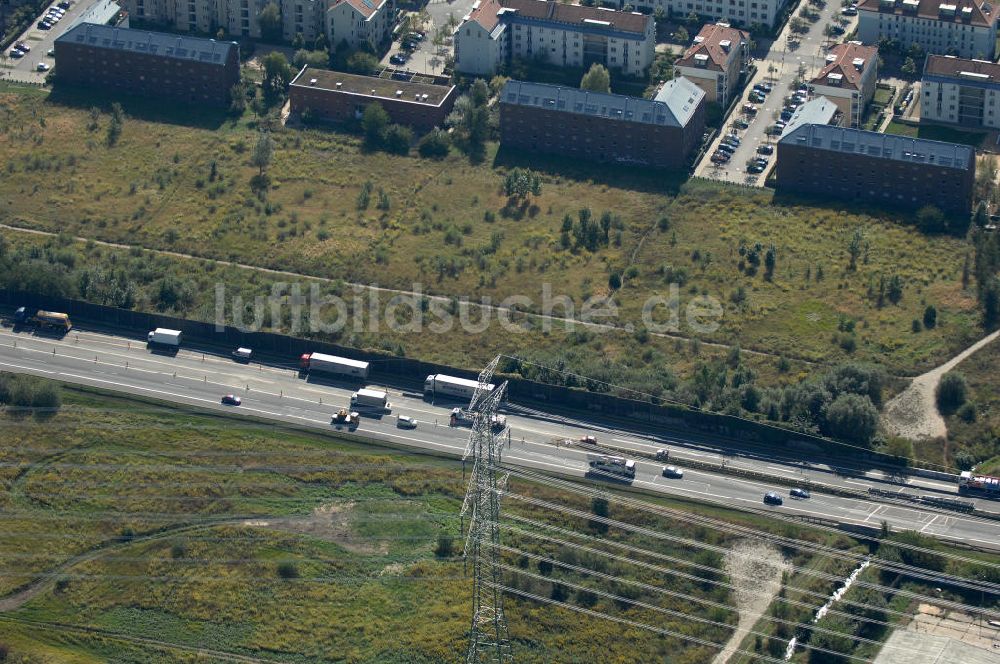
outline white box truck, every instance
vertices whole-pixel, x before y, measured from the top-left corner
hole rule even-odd
[[[589,472],[607,478],[621,478],[629,481],[634,480],[636,473],[636,464],[634,460],[629,460],[623,457],[615,456],[588,454],[588,458]]]
[[[301,355],[300,360],[300,370],[304,372],[333,375],[339,375],[365,379],[369,374],[369,362],[356,360],[320,353],[314,352]]]
[[[389,412],[392,406],[388,401],[388,394],[384,391],[375,389],[363,388],[352,394],[350,403],[352,409],[363,409],[371,411],[376,411]]]
[[[182,332],[177,330],[173,330],[164,328],[157,328],[147,334],[147,341],[150,346],[159,346],[167,348],[178,348],[181,342]]]
[[[438,396],[446,396],[471,400],[478,386],[478,381],[450,376],[442,374],[427,375],[424,387],[425,396],[433,397]],[[487,391],[491,392],[496,387],[492,384],[487,385]]]

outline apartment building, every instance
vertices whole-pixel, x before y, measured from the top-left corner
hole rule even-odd
[[[685,77],[704,91],[708,102],[717,102],[725,108],[733,97],[748,59],[749,36],[746,32],[736,29],[725,23],[717,23],[703,26],[691,45],[674,65],[676,75]]]
[[[173,100],[187,103],[226,106],[230,103],[230,91],[240,78],[239,47],[236,43],[80,22],[55,39],[55,58],[58,75],[57,85],[83,86],[90,90]]]
[[[916,209],[933,204],[947,214],[968,215],[971,211],[975,170],[975,151],[969,146],[819,124],[803,124],[781,137],[777,146],[776,186],[778,190],[846,200],[853,200],[898,208]]]
[[[694,13],[701,17],[705,17],[712,22],[724,22],[745,27],[757,25],[767,28],[773,27],[789,0],[637,0],[628,4],[652,13],[659,7],[666,13],[675,17],[683,17]]]
[[[363,48],[378,53],[383,45],[390,41],[396,13],[393,0],[337,0],[328,11],[328,42],[334,47],[345,41],[351,49]]]
[[[873,44],[884,38],[897,41],[904,49],[915,43],[931,54],[950,54],[966,58],[992,59],[994,55],[997,24],[997,11],[990,2],[983,0],[861,0],[858,5],[859,15],[857,38],[864,43]]]
[[[921,122],[946,123],[977,129],[1000,129],[1000,65],[989,61],[964,59],[948,56],[931,55],[927,57],[922,78],[920,116]]]
[[[861,42],[853,41],[847,43],[837,44],[828,51],[825,66],[810,82],[814,89],[813,94],[825,97],[834,103],[842,114],[844,126],[860,127],[864,112],[874,95],[877,81],[878,49],[874,46],[865,46]]]
[[[458,72],[483,76],[491,75],[512,59],[541,60],[558,66],[585,68],[598,63],[629,76],[643,76],[654,59],[655,23],[651,16],[544,0],[477,0],[470,14],[464,17],[454,34],[455,66]]]
[[[652,100],[514,80],[507,81],[499,97],[501,146],[530,152],[555,154],[591,161],[634,164],[671,169],[683,168],[691,152],[700,144],[704,131],[704,92],[685,78],[678,78],[666,83]]]
[[[289,94],[291,112],[300,115],[308,111],[315,119],[340,123],[360,120],[367,106],[373,103],[380,104],[393,122],[424,130],[443,125],[446,117],[451,111],[459,92],[447,77],[416,76],[407,72],[398,72],[390,79],[304,67],[291,83]]]

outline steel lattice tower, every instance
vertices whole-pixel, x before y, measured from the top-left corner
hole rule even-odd
[[[489,392],[488,386],[500,358],[496,357],[480,374],[478,387],[470,405],[474,417],[472,431],[464,458],[472,455],[473,469],[461,514],[471,513],[469,529],[463,554],[471,560],[474,581],[472,622],[466,660],[467,664],[497,663],[506,664],[514,661],[503,607],[503,594],[499,588],[503,583],[500,562],[500,543],[499,522],[501,493],[506,484],[506,477],[499,477],[499,469],[503,432],[494,431],[494,417],[506,391],[506,382]]]

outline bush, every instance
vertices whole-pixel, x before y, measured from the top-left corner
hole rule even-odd
[[[864,445],[870,444],[877,430],[878,422],[878,413],[872,401],[866,396],[856,394],[847,393],[839,395],[826,409],[826,429],[828,434],[836,438]]]
[[[964,376],[958,372],[953,371],[945,374],[941,379],[936,390],[937,405],[940,412],[946,415],[953,413],[966,402],[968,389]]]
[[[283,579],[293,579],[299,576],[298,570],[294,563],[288,562],[283,562],[278,565],[277,570],[278,575]]]
[[[442,558],[449,558],[454,555],[454,539],[449,535],[442,533],[438,537],[436,546],[434,552],[437,557]]]
[[[451,142],[450,137],[447,132],[438,128],[431,131],[421,138],[418,147],[418,151],[421,156],[427,158],[443,158],[447,156],[450,148]]]
[[[936,308],[932,305],[928,305],[925,310],[923,316],[923,326],[928,329],[931,329],[935,327],[937,322],[937,313]]]
[[[393,124],[387,127],[382,138],[382,142],[387,152],[403,155],[408,154],[413,140],[413,132],[407,127],[397,124]]]

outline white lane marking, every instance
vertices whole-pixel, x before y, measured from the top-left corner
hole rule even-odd
[[[940,515],[935,515],[929,522],[921,528],[919,532],[922,533],[926,531],[937,519]]]

